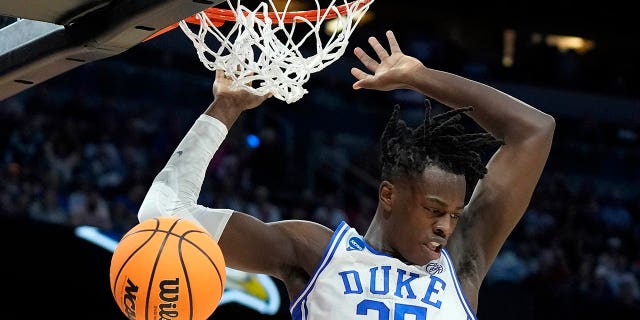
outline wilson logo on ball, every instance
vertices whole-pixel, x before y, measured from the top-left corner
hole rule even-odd
[[[125,294],[123,297],[123,304],[125,307],[125,313],[128,318],[132,320],[136,320],[136,294],[140,288],[136,285],[135,285],[131,279],[127,279],[127,284],[125,288]]]
[[[161,281],[159,285],[160,289],[159,298],[166,303],[159,303],[159,318],[167,320],[179,317],[179,315],[176,302],[179,298],[179,277],[174,279]]]

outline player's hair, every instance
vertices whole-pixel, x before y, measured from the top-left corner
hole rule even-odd
[[[432,117],[430,100],[425,99],[426,109],[424,122],[416,128],[409,128],[405,122],[400,119],[400,105],[395,105],[393,112],[380,138],[381,152],[381,179],[390,181],[394,178],[415,174],[420,174],[428,166],[435,166],[453,174],[464,174],[468,186],[472,186],[488,172],[480,154],[482,149],[501,145],[505,143],[495,138],[489,133],[466,133],[464,127],[460,122],[462,114],[473,109],[469,107],[450,110]]]

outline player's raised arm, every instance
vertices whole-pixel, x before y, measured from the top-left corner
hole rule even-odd
[[[223,71],[218,69],[213,87],[214,101],[196,121],[179,144],[165,166],[156,177],[145,198],[138,215],[140,221],[159,216],[178,216],[195,222],[204,227],[219,243],[225,257],[227,266],[245,271],[268,274],[281,278],[285,278],[298,267],[310,274],[317,263],[332,232],[320,225],[308,222],[285,222],[265,223],[249,215],[228,209],[217,209],[204,207],[197,202],[208,165],[225,138],[228,131],[243,111],[257,107],[271,95],[259,96],[242,89],[231,87],[231,81],[225,77]]]
[[[473,111],[466,113],[488,132],[504,143],[490,160],[487,166],[488,172],[478,183],[465,210],[468,218],[450,243],[452,255],[457,265],[472,266],[473,270],[458,270],[468,276],[473,286],[479,286],[506,239],[524,213],[547,160],[556,123],[552,117],[509,95],[484,84],[449,73],[425,67],[419,60],[403,54],[393,34],[390,30],[387,34],[390,50],[385,49],[376,38],[370,37],[369,42],[377,57],[373,58],[357,47],[354,52],[368,71],[352,68],[352,74],[358,79],[353,85],[354,89],[366,88],[379,90],[412,89],[453,108],[473,107]]]

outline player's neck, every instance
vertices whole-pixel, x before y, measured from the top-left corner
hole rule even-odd
[[[369,246],[380,252],[384,252],[388,253],[384,241],[384,230],[383,226],[382,215],[376,212],[364,236],[365,240]]]

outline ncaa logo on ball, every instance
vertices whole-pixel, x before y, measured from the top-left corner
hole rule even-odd
[[[125,313],[128,318],[132,320],[136,320],[136,295],[139,289],[139,287],[129,278],[127,278],[127,283],[124,289],[125,293],[123,297],[123,304],[125,308]]]

